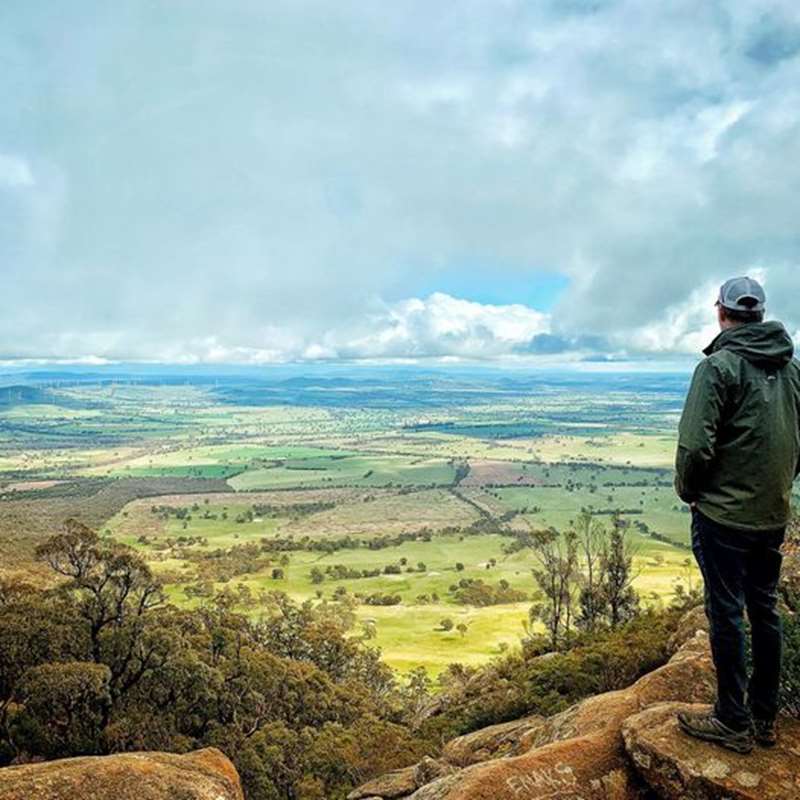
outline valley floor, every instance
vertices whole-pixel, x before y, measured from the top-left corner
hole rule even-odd
[[[683,378],[599,379],[595,376],[580,383],[533,379],[394,380],[245,384],[82,382],[41,390],[37,400],[0,405],[0,545],[6,570],[38,575],[32,555],[34,545],[71,515],[141,551],[164,578],[170,598],[178,604],[197,605],[225,588],[248,613],[258,614],[260,592],[278,590],[315,603],[353,597],[360,626],[390,665],[404,671],[423,665],[433,675],[455,661],[474,665],[519,644],[536,592],[531,570],[538,562],[527,543],[538,530],[569,531],[584,510],[607,527],[616,513],[626,522],[634,549],[635,586],[645,605],[669,603],[679,583],[687,590],[699,582],[688,545],[689,515],[672,490],[671,463]],[[486,605],[461,600],[458,590],[467,581],[481,581],[488,586]]]

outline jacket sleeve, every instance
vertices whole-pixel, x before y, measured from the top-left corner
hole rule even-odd
[[[795,472],[795,481],[800,475],[800,456],[799,454]],[[798,408],[798,422],[800,423],[800,408]],[[800,424],[798,426],[798,436],[800,439]]]
[[[800,398],[798,398],[797,410],[798,432],[798,441],[800,441]],[[799,453],[797,462],[795,470],[795,481],[800,475],[800,450]]]
[[[795,420],[796,436],[795,440],[798,456],[795,468],[795,481],[800,475],[800,363],[796,358],[792,360],[791,366],[792,384],[795,401]]]
[[[725,383],[717,365],[707,358],[695,370],[680,423],[676,462],[675,488],[678,495],[686,503],[694,502],[702,492],[705,476],[715,457],[717,437],[725,403]]]

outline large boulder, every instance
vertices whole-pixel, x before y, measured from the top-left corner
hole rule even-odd
[[[348,796],[348,800],[365,800],[373,797],[386,798],[386,800],[409,796],[417,787],[417,766],[412,766],[407,768],[392,771],[372,780],[352,791]]]
[[[445,745],[442,755],[447,762],[459,767],[464,767],[505,755],[518,753],[521,739],[544,723],[545,718],[540,716],[532,716],[509,722],[490,726],[452,740]]]
[[[678,703],[663,703],[654,706],[628,719],[622,728],[626,749],[635,768],[658,796],[664,800],[786,800],[800,797],[800,720],[781,719],[779,746],[768,750],[757,748],[749,755],[737,754],[687,736],[678,727],[676,715],[681,710],[705,710],[709,707]]]
[[[645,794],[635,777],[629,770],[614,736],[597,733],[551,744],[516,758],[503,758],[471,767],[458,774],[422,787],[409,800],[535,800],[644,800]]]
[[[668,642],[668,646],[669,652],[675,654],[686,642],[695,637],[698,631],[708,633],[709,629],[709,625],[704,606],[698,605],[686,612],[681,618],[675,631],[670,638]]]
[[[183,755],[150,752],[74,758],[9,767],[0,770],[0,800],[110,800],[231,800],[244,800],[238,774],[229,759],[214,747]]]

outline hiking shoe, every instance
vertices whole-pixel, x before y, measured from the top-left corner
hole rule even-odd
[[[746,754],[751,752],[754,747],[754,741],[753,734],[750,729],[738,732],[730,728],[719,720],[711,713],[686,713],[682,712],[677,714],[679,726],[684,732],[692,737],[715,743],[721,746],[739,753]]]
[[[777,745],[777,733],[775,721],[753,719],[752,733],[756,742],[763,747],[771,748]]]

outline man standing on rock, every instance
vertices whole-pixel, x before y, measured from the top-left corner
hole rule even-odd
[[[795,360],[792,340],[780,322],[764,322],[765,292],[758,282],[749,278],[735,278],[722,285],[716,305],[721,332],[704,352],[707,357],[696,368],[680,424],[676,466],[676,493],[692,508],[692,547],[705,582],[705,607],[709,621],[711,646],[717,677],[717,701],[711,714],[679,714],[678,723],[687,734],[744,753],[752,751],[755,742],[770,747],[777,742],[775,726],[781,668],[782,634],[777,605],[777,589],[782,558],[780,549],[790,515],[791,488],[800,468],[800,364]],[[753,669],[748,683],[746,666],[744,608],[751,624]]]

